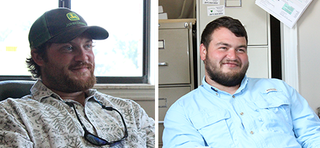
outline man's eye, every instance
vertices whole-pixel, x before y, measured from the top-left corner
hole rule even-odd
[[[69,52],[73,50],[73,47],[71,46],[65,46],[61,49],[64,51]]]
[[[220,47],[220,49],[225,50],[228,48],[226,47]]]
[[[239,52],[244,52],[245,54],[246,50],[244,49],[238,49]]]
[[[90,49],[94,46],[91,44],[87,44],[89,45],[85,45],[86,50],[87,49]]]

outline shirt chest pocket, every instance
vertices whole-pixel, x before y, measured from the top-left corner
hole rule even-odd
[[[199,112],[194,114],[191,119],[194,126],[202,136],[207,144],[211,146],[229,146],[233,144],[231,137],[228,126],[226,120],[230,118],[230,113],[224,110],[210,109],[208,110]]]
[[[256,111],[258,111],[263,123],[264,127],[268,130],[283,132],[287,132],[291,131],[292,127],[292,121],[290,109],[290,103],[288,100],[286,96],[285,96],[280,92],[271,92],[267,93],[261,93],[261,94],[259,98],[255,100],[255,105],[256,103],[257,107]]]

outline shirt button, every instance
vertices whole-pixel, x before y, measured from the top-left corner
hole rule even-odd
[[[241,112],[240,115],[243,115],[245,113]]]
[[[218,93],[215,94],[218,95]]]
[[[249,133],[253,135],[255,133],[252,131]]]
[[[232,97],[235,98],[234,94]]]

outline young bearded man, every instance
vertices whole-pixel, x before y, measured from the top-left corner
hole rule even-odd
[[[8,98],[0,103],[0,147],[107,147],[142,148],[155,146],[155,137],[154,120],[148,116],[144,110],[135,102],[131,100],[118,98],[101,93],[96,90],[92,89],[96,81],[94,74],[95,65],[92,40],[97,39],[106,39],[109,35],[105,29],[97,26],[88,26],[84,19],[78,14],[66,8],[58,8],[46,12],[34,22],[29,33],[29,41],[31,49],[31,58],[27,59],[27,63],[33,76],[38,79],[31,89],[31,94],[18,99]]]
[[[177,100],[170,108],[165,117],[163,138],[164,148],[208,147],[213,148],[291,148],[315,148],[320,146],[320,121],[318,117],[310,107],[307,102],[298,92],[281,80],[253,78],[246,77],[246,72],[249,65],[247,50],[248,37],[245,29],[240,21],[229,17],[221,17],[209,23],[204,30],[201,37],[200,53],[201,59],[204,61],[206,73],[201,86]]]

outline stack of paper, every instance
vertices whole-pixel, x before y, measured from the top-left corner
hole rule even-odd
[[[163,7],[161,6],[159,6],[158,9],[158,15],[159,19],[168,19],[167,15],[168,14],[163,12]]]

